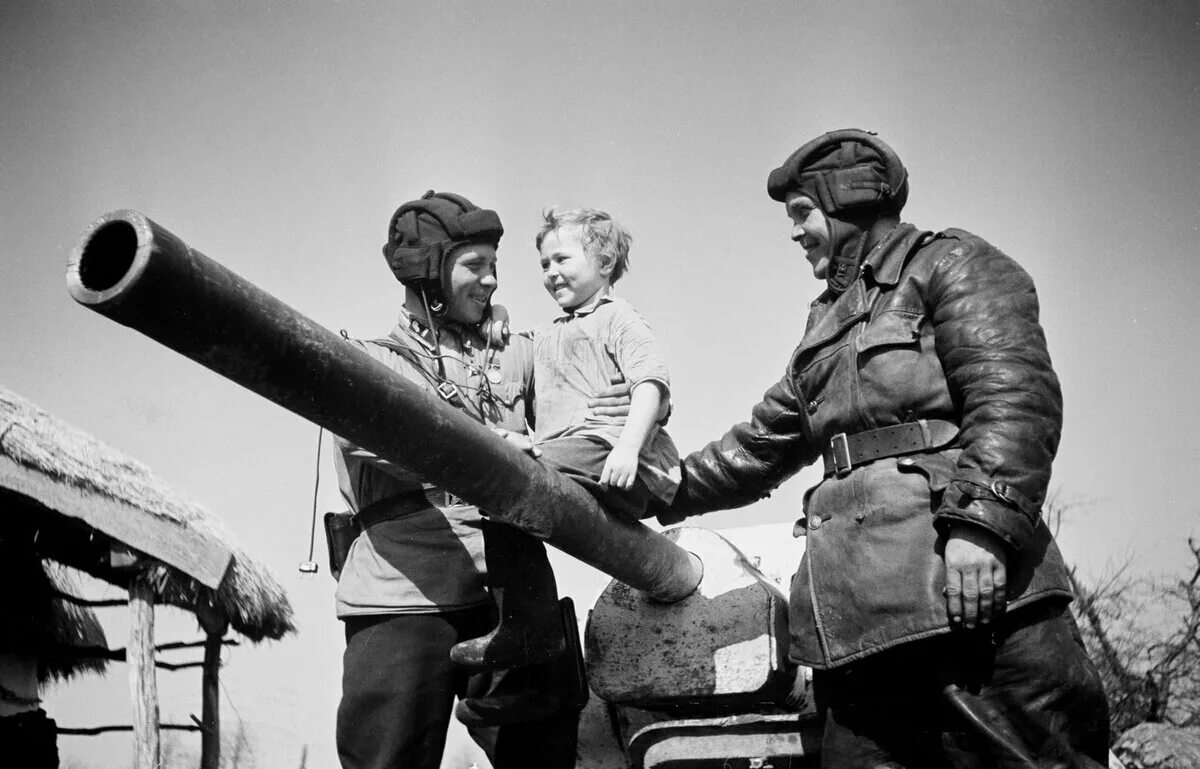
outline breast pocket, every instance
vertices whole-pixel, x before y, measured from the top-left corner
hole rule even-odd
[[[853,389],[849,384],[853,382],[852,359],[848,342],[844,339],[839,339],[824,347],[807,351],[802,358],[794,362],[793,375],[804,409],[808,416],[813,431],[819,434],[823,430],[826,420],[848,414],[853,398]]]
[[[857,377],[863,396],[862,407],[876,420],[896,418],[902,419],[910,412],[925,415],[935,412],[942,407],[946,387],[944,374],[935,349],[934,336],[924,313],[895,310],[882,313],[868,324],[855,341]]]
[[[838,378],[845,375],[845,362],[847,357],[848,343],[844,340],[838,340],[825,347],[810,352],[805,361],[799,361],[802,367],[798,373],[798,380],[803,391],[807,394],[813,395],[826,392],[838,384]]]
[[[857,350],[861,355],[877,348],[911,345],[915,348],[919,347],[921,332],[921,325],[924,321],[924,314],[896,310],[886,312],[871,321],[858,337],[855,344]]]

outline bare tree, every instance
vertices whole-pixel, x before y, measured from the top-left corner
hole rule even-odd
[[[1069,576],[1076,599],[1073,605],[1087,647],[1100,672],[1110,706],[1111,731],[1114,739],[1139,723],[1159,723],[1191,727],[1200,726],[1200,543],[1192,536],[1186,540],[1193,562],[1181,577],[1131,575],[1128,562],[1094,586],[1083,585],[1073,568]],[[1049,519],[1057,530],[1067,508],[1053,501],[1047,507]]]
[[[224,736],[221,754],[222,758],[221,763],[223,769],[252,769],[255,765],[254,753],[245,721],[239,715],[236,728],[232,736]]]

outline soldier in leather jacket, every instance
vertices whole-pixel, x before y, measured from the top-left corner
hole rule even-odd
[[[1107,710],[1101,686],[1067,607],[1071,592],[1061,556],[1040,513],[1060,435],[1063,401],[1038,319],[1038,302],[1031,278],[1017,263],[980,238],[959,229],[930,233],[899,220],[908,192],[907,172],[894,151],[872,133],[846,129],[825,134],[802,146],[769,176],[768,193],[787,208],[793,236],[827,289],[812,303],[806,331],[780,379],[741,425],[682,462],[682,486],[661,521],[745,505],[762,498],[805,465],[823,463],[826,476],[806,496],[796,536],[807,536],[806,550],[790,587],[791,658],[814,669],[817,701],[826,717],[822,765],[842,767],[1096,766],[1107,759]]]

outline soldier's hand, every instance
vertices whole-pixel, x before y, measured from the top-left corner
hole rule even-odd
[[[631,387],[619,373],[611,378],[611,386],[596,392],[587,404],[594,416],[628,416],[631,402]]]
[[[508,310],[501,304],[492,304],[480,325],[480,332],[491,345],[501,348],[508,344],[509,334],[509,324],[510,318]]]
[[[515,433],[499,427],[492,427],[494,433],[516,447],[520,449],[534,458],[540,458],[542,454],[541,450],[536,446],[531,438],[527,435],[519,433]]]
[[[663,526],[673,526],[684,522],[688,518],[683,513],[673,510],[667,505],[658,500],[652,500],[647,509],[648,517],[652,516],[655,517],[658,523]]]
[[[987,624],[998,618],[1006,609],[1007,554],[1003,543],[998,537],[984,529],[968,524],[959,524],[950,529],[944,552],[946,572],[946,593],[947,611],[952,625],[974,629],[977,623]]]

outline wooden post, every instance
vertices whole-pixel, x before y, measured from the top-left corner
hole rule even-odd
[[[206,633],[202,673],[201,756],[199,769],[218,769],[220,762],[219,674],[223,638],[228,628],[228,619],[210,602],[202,599],[197,605],[196,614],[201,626]]]
[[[134,769],[157,769],[159,761],[159,706],[156,679],[154,640],[154,593],[144,572],[132,577],[129,588],[130,636],[127,652],[133,713],[133,723],[135,756]]]

